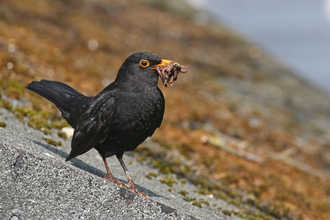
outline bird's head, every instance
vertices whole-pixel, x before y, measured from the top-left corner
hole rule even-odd
[[[181,67],[187,68],[189,67],[181,66],[175,62],[170,60],[162,59],[156,55],[152,53],[146,52],[139,52],[131,55],[125,60],[119,71],[117,76],[116,81],[121,81],[127,84],[138,85],[147,86],[145,85],[157,86],[157,80],[159,75],[165,87],[167,83],[173,84],[173,83],[177,78],[178,73],[187,71],[181,69]]]

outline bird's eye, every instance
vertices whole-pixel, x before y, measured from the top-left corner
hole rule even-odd
[[[144,68],[148,67],[149,66],[149,62],[146,60],[141,60],[140,63],[140,65]]]

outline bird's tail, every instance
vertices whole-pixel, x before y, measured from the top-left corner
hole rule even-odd
[[[31,82],[26,88],[44,97],[55,104],[61,112],[63,116],[74,129],[76,122],[75,117],[70,118],[70,114],[76,111],[79,106],[83,100],[88,98],[75,90],[69,86],[63,83],[54,81],[42,80],[40,82],[36,81]]]

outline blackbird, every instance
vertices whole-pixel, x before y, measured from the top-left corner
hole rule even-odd
[[[71,151],[66,160],[67,161],[80,155],[85,153],[94,147],[102,157],[107,171],[105,178],[120,186],[125,186],[131,190],[141,195],[148,197],[148,195],[137,189],[129,172],[122,158],[125,151],[132,151],[148,137],[150,137],[161,124],[163,119],[165,103],[163,95],[157,84],[159,75],[165,86],[164,77],[160,71],[162,66],[168,68],[174,63],[179,72],[186,72],[180,69],[179,64],[169,60],[162,59],[156,55],[148,52],[140,52],[131,55],[124,62],[120,68],[114,82],[109,85],[94,97],[88,97],[83,95],[64,83],[53,81],[44,80],[31,82],[26,88],[44,97],[55,104],[69,124],[74,128],[74,132],[71,145]],[[127,177],[128,182],[124,183],[114,178],[107,164],[106,158],[115,155],[116,155]]]

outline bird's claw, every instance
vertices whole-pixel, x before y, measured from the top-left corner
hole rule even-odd
[[[109,175],[104,175],[103,177],[107,180],[112,182],[121,187],[124,187],[125,185],[126,184],[122,182],[117,179],[116,179],[113,177],[107,176]]]
[[[115,177],[110,177],[107,175],[102,176],[109,181],[110,181],[121,187],[125,187],[129,189],[129,190],[138,194],[147,198],[151,196],[150,195],[142,192],[135,186],[134,182],[130,182],[126,183],[122,182],[117,179],[113,178]]]
[[[137,188],[133,182],[129,182],[124,184],[125,186],[126,187],[131,190],[131,191],[136,193],[147,198],[151,196],[150,195],[142,192]]]

